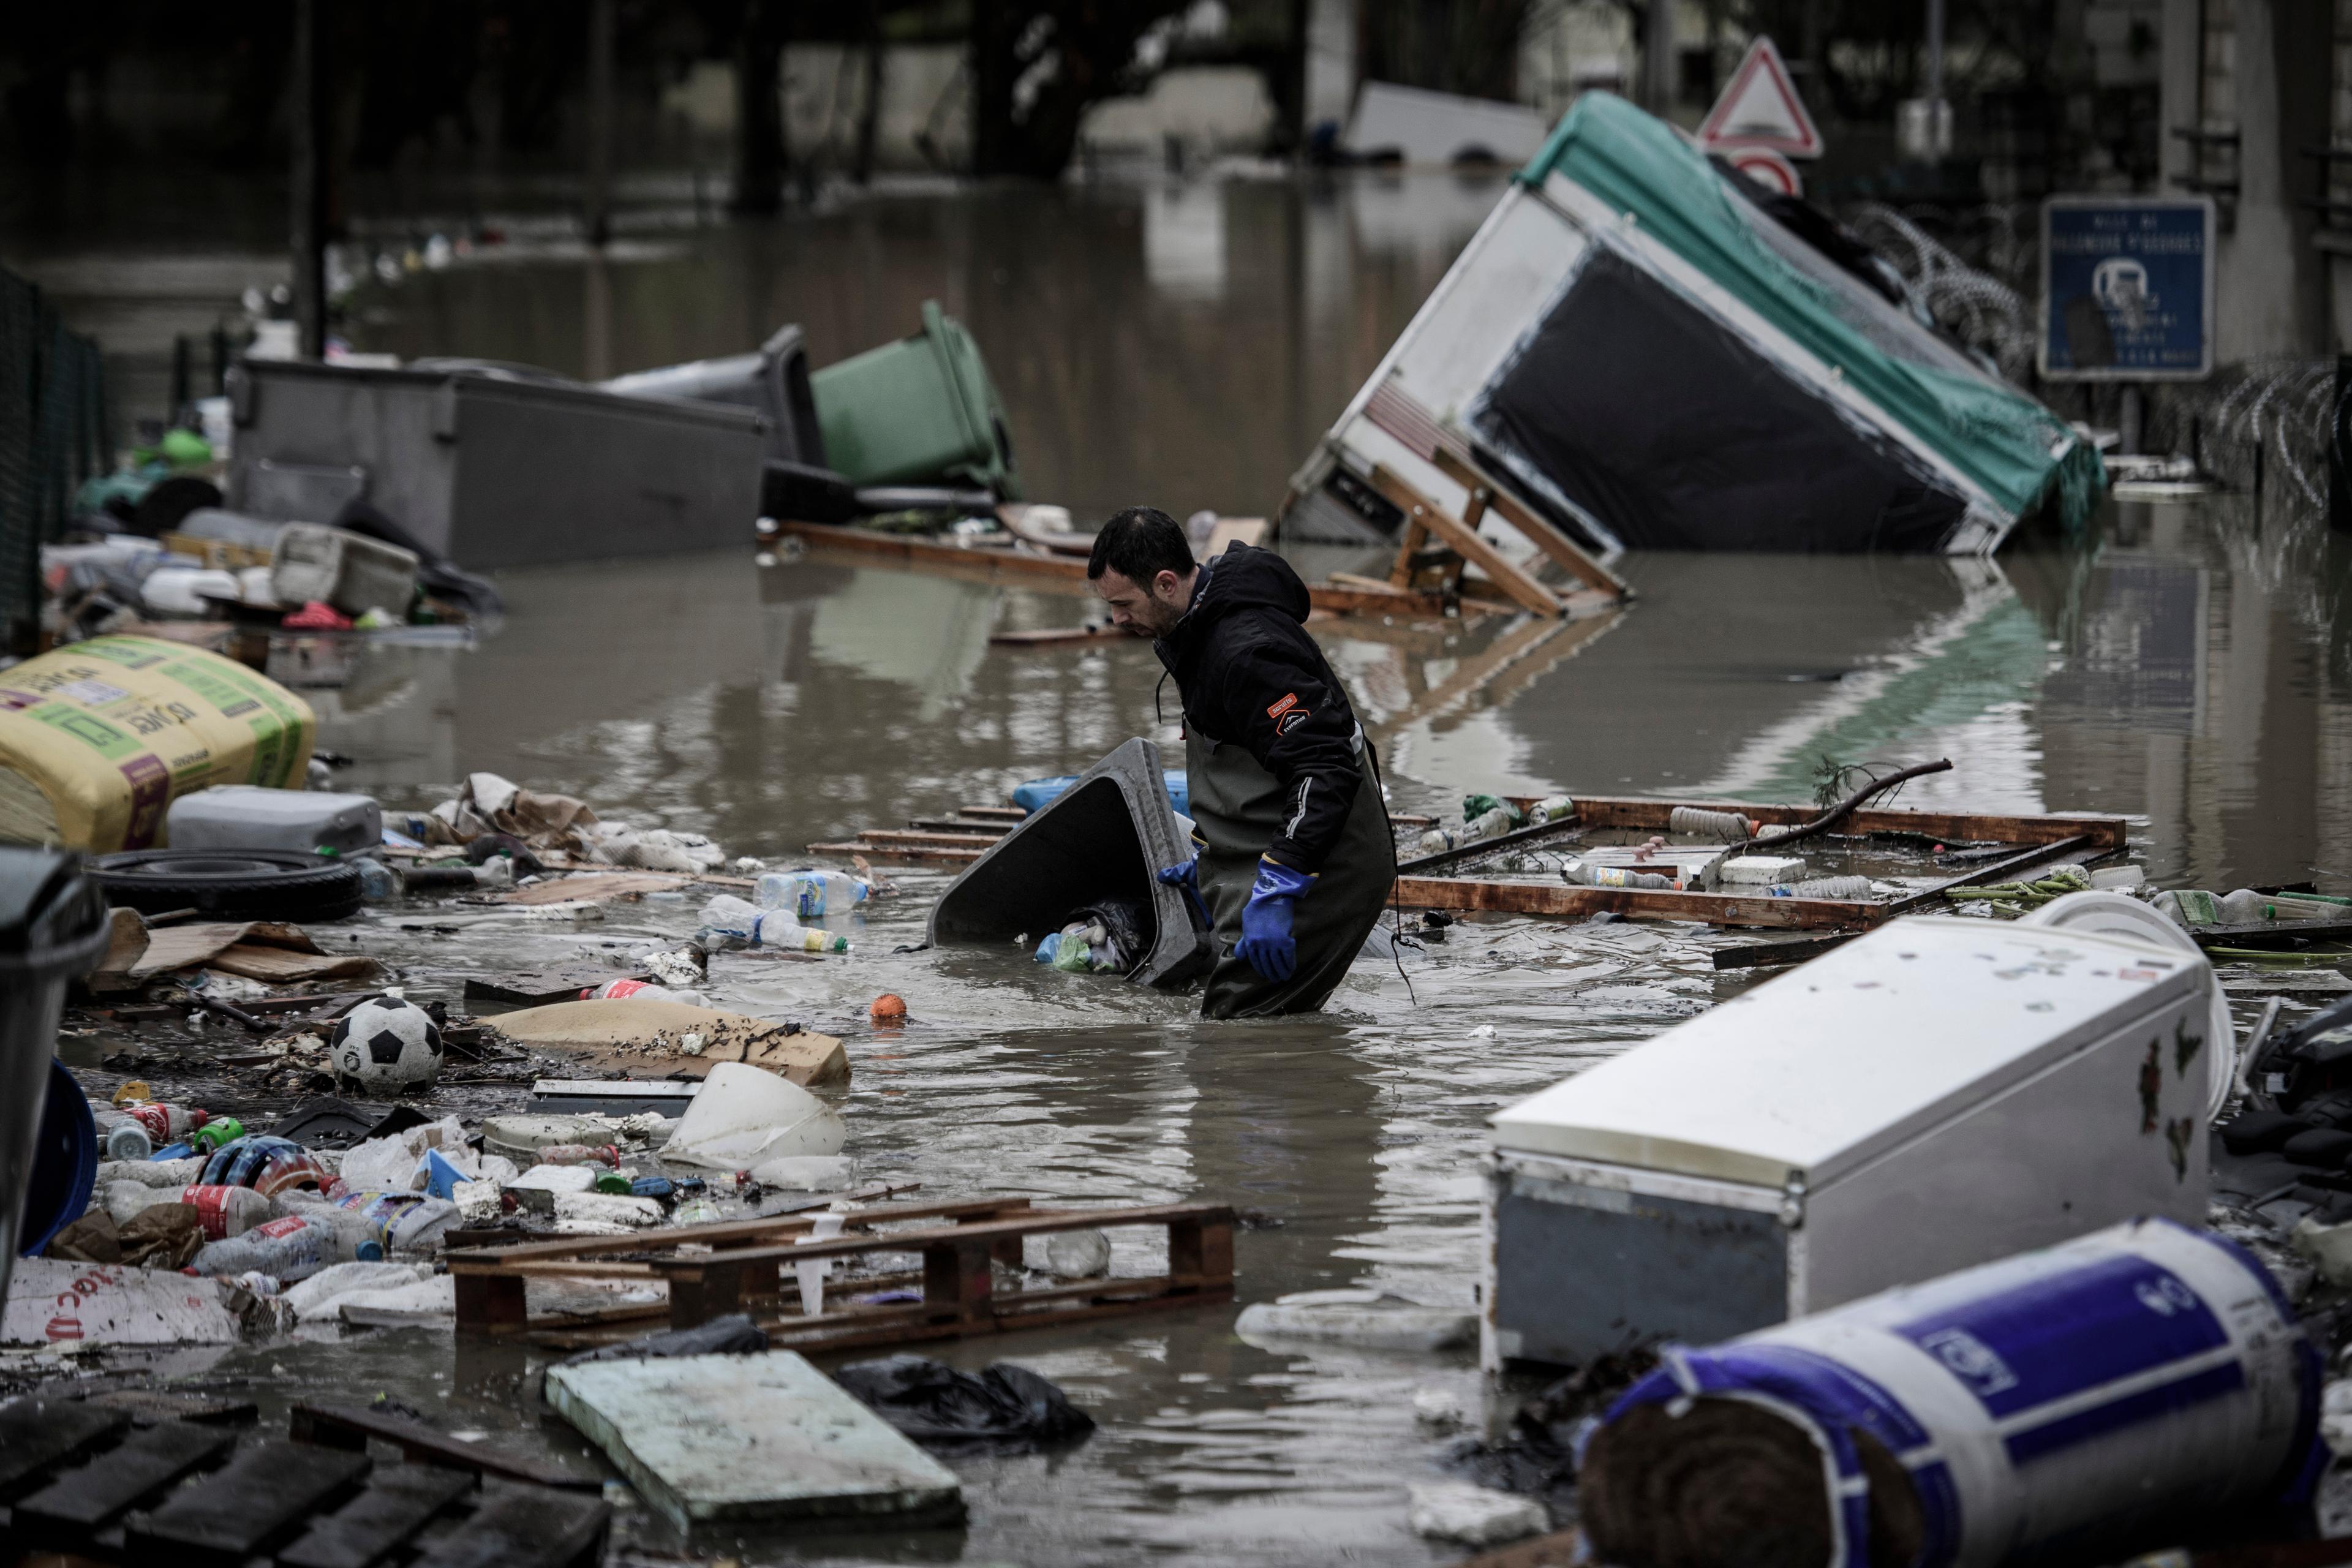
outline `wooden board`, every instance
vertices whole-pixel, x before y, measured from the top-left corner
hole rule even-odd
[[[368,1568],[420,1532],[430,1521],[477,1485],[475,1478],[467,1472],[416,1464],[403,1464],[376,1470],[361,1494],[334,1513],[314,1519],[303,1533],[277,1554],[281,1568]]]
[[[182,1489],[152,1512],[131,1518],[126,1530],[126,1551],[131,1557],[174,1563],[239,1563],[299,1534],[309,1515],[352,1494],[372,1467],[366,1454],[272,1439],[247,1444],[228,1464],[196,1485]]]
[[[100,1454],[83,1468],[67,1472],[17,1503],[10,1524],[26,1543],[72,1541],[116,1518],[232,1447],[237,1439],[235,1432],[171,1421],[132,1433],[114,1449]]]
[[[433,1543],[411,1568],[593,1568],[602,1562],[610,1522],[610,1506],[601,1500],[540,1489],[499,1485],[486,1487],[475,1515],[450,1534]]]
[[[299,1443],[320,1445],[326,1451],[362,1451],[371,1439],[397,1447],[405,1458],[467,1473],[488,1475],[557,1489],[599,1490],[602,1481],[594,1476],[580,1476],[526,1456],[508,1454],[499,1445],[466,1443],[417,1421],[382,1411],[336,1404],[307,1403],[295,1405],[289,1415],[289,1431]]]
[[[1375,466],[1371,477],[1372,486],[1405,514],[1409,526],[1419,524],[1458,553],[1517,604],[1538,614],[1556,616],[1563,612],[1559,596],[1516,563],[1504,556],[1472,527],[1444,510],[1386,468]]]
[[[1486,504],[1549,559],[1578,578],[1613,599],[1630,598],[1632,590],[1622,579],[1602,564],[1544,517],[1521,502],[1517,496],[1461,455],[1441,447],[1433,458],[1435,467],[1472,493],[1485,492]]]
[[[130,1413],[95,1405],[51,1396],[29,1395],[0,1407],[0,1502],[5,1502],[49,1470],[113,1439],[132,1424]]]
[[[1395,886],[1395,900],[1405,907],[1454,910],[1478,910],[1579,919],[1601,912],[1726,925],[1807,929],[1871,926],[1884,920],[1888,906],[1854,900],[1801,900],[1706,892],[1593,888],[1561,883],[1484,881],[1470,879],[1400,877]]]
[[[2201,927],[2192,929],[2189,933],[2200,946],[2270,948],[2289,947],[2302,942],[2352,942],[2352,916],[2340,920],[2326,919],[2311,921]]]
[[[961,1511],[961,1491],[956,1476],[792,1351],[771,1351],[753,1354],[626,1360],[551,1367],[545,1377],[545,1401],[604,1451],[647,1502],[680,1531],[715,1522],[879,1516],[936,1519]]]
[[[2084,834],[2098,850],[2121,850],[2126,847],[2128,822],[2124,816],[2100,814],[1993,815],[1936,810],[1864,808],[1853,813],[1838,828],[1843,834],[1910,833],[1944,842],[2044,844]],[[1714,800],[1582,796],[1575,796],[1576,814],[1590,826],[1631,828],[1664,832],[1674,809],[1686,805],[1712,811],[1738,812],[1766,826],[1797,826],[1821,815],[1819,806]]]

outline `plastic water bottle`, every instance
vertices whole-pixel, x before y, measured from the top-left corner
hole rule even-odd
[[[1570,858],[1564,862],[1561,871],[1562,879],[1574,883],[1597,888],[1638,889],[1656,890],[1673,889],[1677,884],[1666,876],[1625,868],[1593,865],[1580,858]]]
[[[199,1225],[208,1240],[220,1240],[241,1236],[270,1221],[274,1206],[269,1199],[250,1188],[202,1184],[187,1186],[176,1194],[165,1194],[170,1200],[184,1203],[196,1209]]]
[[[359,1236],[379,1246],[378,1257],[392,1251],[422,1250],[431,1247],[460,1217],[456,1203],[413,1193],[359,1192],[333,1200],[333,1207],[356,1219]],[[338,1220],[338,1227],[350,1221]]]
[[[698,1193],[680,1200],[670,1213],[671,1223],[678,1225],[696,1225],[716,1222],[723,1218],[722,1213],[714,1200],[706,1193]]]
[[[805,868],[764,873],[756,879],[754,900],[762,909],[785,910],[802,921],[822,919],[829,913],[839,913],[868,898],[872,891],[870,883],[837,871]]]
[[[1484,811],[1457,826],[1433,828],[1422,836],[1419,847],[1426,853],[1435,853],[1454,848],[1513,830],[1518,825],[1518,815],[1507,805],[1498,805]]]
[[[254,1270],[282,1281],[299,1280],[337,1261],[336,1236],[332,1228],[308,1216],[289,1216],[264,1223],[242,1234],[209,1242],[198,1251],[192,1266],[196,1274],[210,1277],[233,1276]]]
[[[816,952],[847,952],[846,939],[803,927],[787,912],[763,909],[723,892],[710,899],[701,912],[705,929],[697,937],[706,950],[763,948]]]
[[[113,1161],[146,1161],[154,1154],[155,1145],[143,1124],[121,1111],[93,1108],[93,1117],[105,1141],[105,1158]]]
[[[403,889],[398,877],[379,860],[371,856],[362,855],[351,858],[347,862],[360,871],[362,898],[369,901],[381,901],[396,898]]]

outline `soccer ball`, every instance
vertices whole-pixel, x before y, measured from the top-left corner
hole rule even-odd
[[[371,1089],[393,1092],[433,1083],[443,1061],[440,1029],[423,1008],[407,1001],[396,987],[357,1004],[337,1024],[329,1042],[329,1055],[335,1075]]]

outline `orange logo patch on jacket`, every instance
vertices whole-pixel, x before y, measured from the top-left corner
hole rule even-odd
[[[1278,719],[1297,705],[1298,700],[1295,693],[1286,693],[1278,700],[1267,708],[1266,711],[1270,719]]]

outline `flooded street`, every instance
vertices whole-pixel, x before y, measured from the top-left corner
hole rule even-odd
[[[2323,584],[2277,575],[2247,497],[2109,504],[2083,546],[2024,543],[1996,559],[1631,554],[1616,563],[1639,602],[1596,623],[1315,626],[1382,752],[1396,808],[1452,816],[1465,792],[1811,800],[1821,764],[1953,760],[1898,804],[2131,814],[2135,858],[2168,887],[2298,882],[2352,894],[2352,666],[2346,630],[2313,623]],[[855,1070],[843,1107],[861,1180],[918,1181],[927,1202],[999,1193],[1076,1205],[1220,1201],[1247,1212],[1234,1258],[1239,1304],[1315,1288],[1370,1284],[1426,1303],[1471,1304],[1479,1269],[1479,1159],[1489,1113],[1749,984],[1713,971],[1704,927],[1472,917],[1401,963],[1362,958],[1319,1016],[1203,1024],[1189,1002],[1036,965],[1024,949],[922,951],[924,918],[946,875],[886,866],[905,895],[831,921],[853,952],[824,963],[714,954],[715,1004],[843,1036]],[[890,195],[793,223],[646,235],[602,262],[553,254],[457,266],[366,293],[355,348],[518,361],[591,377],[744,348],[798,321],[817,365],[908,330],[929,297],[971,325],[1003,394],[1026,491],[1091,523],[1122,504],[1261,516],[1481,218],[1500,185],[1435,177]],[[992,632],[1078,625],[1086,601],[802,557],[759,564],[744,551],[504,573],[505,626],[474,649],[374,647],[342,688],[310,691],[322,746],[352,758],[339,785],[422,810],[478,769],[786,865],[810,844],[1002,798],[1022,780],[1079,770],[1134,734],[1179,757],[1175,695],[1144,643],[992,647]],[[971,1511],[965,1531],[698,1542],[750,1562],[1433,1563],[1460,1555],[1407,1529],[1404,1487],[1443,1476],[1446,1437],[1414,1424],[1415,1390],[1483,1397],[1472,1360],[1244,1342],[1219,1307],[919,1349],[962,1367],[1013,1358],[1060,1383],[1102,1428],[1078,1447],[1040,1457],[953,1458]],[[439,1424],[587,1462],[585,1444],[530,1398],[542,1353],[455,1345],[447,1331],[403,1328],[171,1358],[173,1370],[263,1399],[265,1426],[296,1399],[391,1394]],[[699,903],[656,894],[578,928],[524,921],[457,937],[391,930],[371,913],[345,926],[422,994],[460,1005],[463,977],[600,959],[635,938],[687,936]],[[907,999],[906,1029],[877,1035],[866,1007],[885,991]],[[1315,568],[1384,572],[1384,559],[1318,550]],[[676,1547],[641,1511],[625,1526],[649,1557]],[[95,1068],[106,1040],[68,1043],[68,1064]],[[2338,539],[2321,563],[2340,584],[2352,559]],[[1147,1268],[1125,1233],[1114,1272]]]

